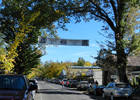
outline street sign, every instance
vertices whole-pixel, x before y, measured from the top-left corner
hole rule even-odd
[[[43,37],[39,37],[38,39],[38,43],[44,43],[50,45],[65,45],[78,46],[89,46],[89,40],[82,40],[68,39],[63,39],[51,38]]]

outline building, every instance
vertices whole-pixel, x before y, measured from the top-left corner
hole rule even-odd
[[[133,80],[137,80],[136,81],[137,84],[140,73],[140,56],[128,56],[127,59],[128,63],[127,61],[126,71],[127,77],[130,82],[133,82]],[[116,74],[116,68],[114,68],[115,66],[111,68],[111,67],[106,66],[102,69],[103,73],[103,84],[107,85],[111,78],[111,76],[115,76]],[[116,62],[117,62],[117,57],[115,55],[111,55],[113,60]]]
[[[102,69],[100,67],[96,66],[87,67],[81,66],[71,66],[71,71],[70,69],[71,76],[75,76],[79,82],[81,80],[86,80],[90,82],[91,83],[92,83],[97,80],[100,85],[102,85]],[[85,77],[82,77],[82,73],[84,73]]]

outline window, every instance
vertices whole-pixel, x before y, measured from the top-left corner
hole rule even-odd
[[[0,89],[25,89],[25,82],[23,78],[19,76],[0,76]]]
[[[131,86],[126,84],[116,84],[116,87],[121,88],[131,88]]]
[[[29,79],[28,81],[27,77],[25,77],[25,81],[28,88],[30,86]]]

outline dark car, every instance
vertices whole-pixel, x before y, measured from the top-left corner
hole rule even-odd
[[[131,92],[128,96],[128,100],[140,100],[140,86],[139,86]]]
[[[75,87],[77,87],[78,81],[76,80],[72,80],[69,82],[70,88]]]
[[[106,85],[100,85],[96,86],[94,83],[93,85],[88,88],[87,87],[87,91],[90,95],[90,93],[94,93],[94,95],[101,95],[102,93],[102,91],[105,86]]]
[[[38,82],[34,79],[30,79],[29,82],[32,82],[34,86],[35,84],[37,86],[36,93],[37,93],[38,86]]]
[[[37,87],[36,85],[30,85],[29,81],[26,76],[22,75],[0,75],[0,100],[33,100],[33,98],[32,91],[38,88]]]
[[[98,85],[94,92],[94,95],[102,95],[102,91],[105,87],[105,85]]]

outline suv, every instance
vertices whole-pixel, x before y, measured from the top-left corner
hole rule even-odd
[[[77,90],[82,90],[82,89],[86,90],[88,87],[88,81],[80,81],[79,83],[78,81]]]
[[[102,97],[105,98],[107,97],[105,96],[109,96],[111,100],[114,100],[114,98],[119,97],[123,97],[127,98],[129,93],[132,91],[132,87],[126,83],[121,82],[119,83],[112,83],[108,84],[103,90],[102,93]]]
[[[0,100],[32,100],[34,99],[32,93],[33,90],[37,89],[37,86],[35,85],[30,85],[29,81],[26,76],[22,75],[15,75],[9,74],[11,75],[0,75]]]
[[[78,81],[76,80],[72,80],[69,82],[70,88],[73,87],[77,87]]]

